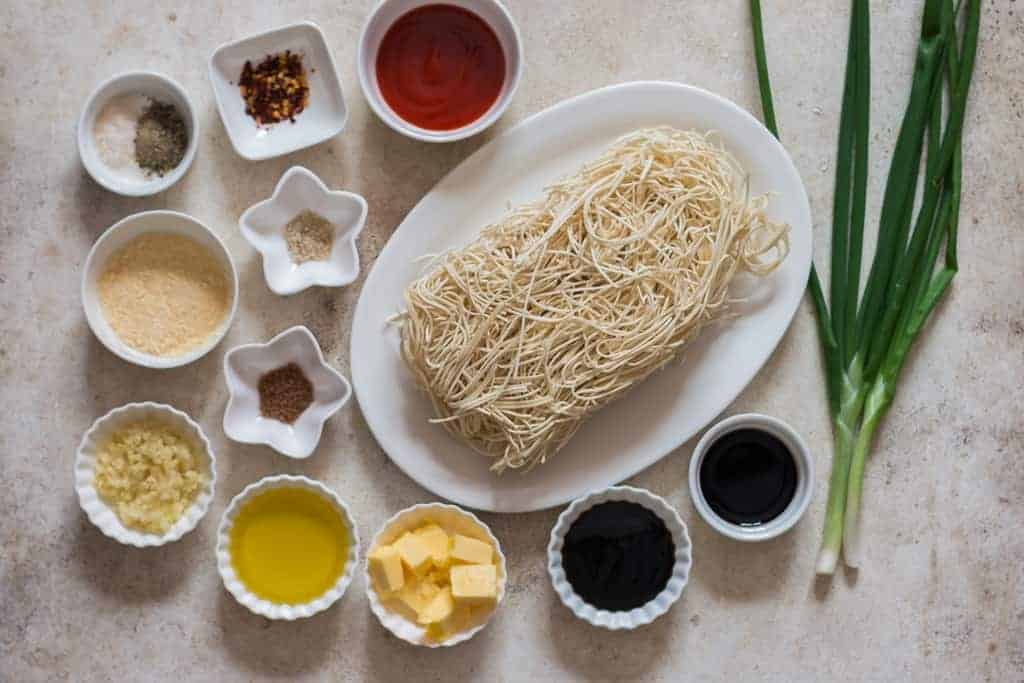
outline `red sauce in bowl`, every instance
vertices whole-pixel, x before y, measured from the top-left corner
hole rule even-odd
[[[376,57],[376,76],[383,98],[397,116],[414,125],[428,130],[445,131],[463,127],[482,117],[497,100],[505,80],[506,62],[501,45],[492,28],[473,12],[452,5],[436,4],[417,8],[400,17],[385,33]]]

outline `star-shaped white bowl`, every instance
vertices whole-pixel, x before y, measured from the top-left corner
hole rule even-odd
[[[236,442],[265,444],[282,454],[297,459],[308,458],[318,445],[325,421],[333,415],[349,400],[351,389],[349,382],[326,362],[314,335],[305,326],[295,326],[279,334],[266,343],[247,344],[233,348],[224,357],[224,372],[229,394],[229,398],[222,425],[227,436]],[[313,402],[292,425],[261,415],[258,385],[262,375],[289,363],[297,364],[313,386]]]
[[[262,256],[264,276],[269,288],[279,295],[291,295],[314,285],[329,287],[343,286],[355,281],[359,272],[359,259],[355,241],[365,225],[368,210],[366,200],[360,195],[343,191],[332,191],[312,172],[300,165],[291,168],[281,177],[271,197],[252,206],[243,213],[239,220],[242,235]],[[324,217],[334,226],[334,239],[330,257],[323,261],[308,261],[297,265],[290,257],[284,235],[286,224],[304,210],[310,210]]]

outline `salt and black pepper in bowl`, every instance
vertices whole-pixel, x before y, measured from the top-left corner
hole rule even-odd
[[[222,420],[226,435],[234,441],[267,445],[285,456],[300,459],[309,457],[319,443],[324,423],[347,402],[351,394],[351,388],[347,380],[327,363],[313,334],[305,326],[295,326],[279,334],[266,343],[241,345],[230,350],[224,358],[224,373],[230,397]]]
[[[197,117],[191,99],[177,82],[159,73],[148,71],[134,71],[117,75],[101,83],[88,98],[77,125],[77,142],[80,158],[90,176],[106,189],[121,195],[138,197],[149,196],[167,189],[184,176],[196,154],[199,134]]]

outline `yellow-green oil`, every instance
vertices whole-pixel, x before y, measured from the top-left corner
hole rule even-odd
[[[229,536],[231,561],[236,574],[244,585],[258,597],[280,604],[302,604],[327,593],[344,571],[351,539],[338,511],[318,494],[307,489],[294,487],[272,489],[255,496],[244,504],[234,521]]]

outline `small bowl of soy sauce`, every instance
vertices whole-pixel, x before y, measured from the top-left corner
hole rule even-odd
[[[755,542],[775,538],[792,528],[806,511],[812,496],[814,477],[813,461],[804,442],[794,429],[778,418],[752,413],[733,416],[718,423],[706,432],[695,448],[689,467],[689,486],[692,500],[700,516],[713,528],[726,536],[740,541]]]

